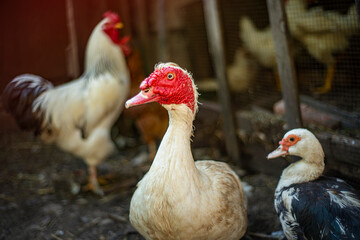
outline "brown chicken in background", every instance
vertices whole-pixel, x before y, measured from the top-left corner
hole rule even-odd
[[[157,148],[157,142],[160,142],[167,129],[168,125],[168,114],[166,110],[158,104],[153,103],[145,106],[141,106],[124,111],[124,116],[130,118],[134,120],[143,140],[148,146],[148,159],[152,161],[155,156]],[[131,83],[130,96],[138,95],[140,83],[145,79],[141,56],[139,52],[134,48],[132,52],[127,58],[128,69],[130,73]]]

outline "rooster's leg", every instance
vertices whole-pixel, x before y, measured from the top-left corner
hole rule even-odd
[[[104,194],[103,190],[101,188],[97,179],[97,170],[95,165],[90,165],[89,168],[89,182],[87,186],[85,188],[86,190],[90,190],[94,192],[96,194],[103,196]]]
[[[330,91],[332,87],[332,83],[334,75],[336,64],[337,63],[333,63],[327,66],[327,72],[324,85],[322,87],[315,89],[315,93],[321,94],[326,93]]]

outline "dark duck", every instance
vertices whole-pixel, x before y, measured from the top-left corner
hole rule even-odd
[[[327,239],[331,240],[340,239],[360,239],[360,195],[355,189],[344,181],[338,178],[322,176],[325,167],[324,160],[324,153],[321,145],[317,138],[309,131],[305,129],[293,129],[285,134],[282,140],[279,142],[280,146],[266,157],[272,159],[277,157],[290,155],[302,158],[284,169],[275,192],[275,198],[274,205],[282,226],[285,236],[289,239]]]

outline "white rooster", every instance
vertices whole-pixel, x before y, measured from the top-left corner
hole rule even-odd
[[[98,183],[96,166],[106,158],[114,149],[114,145],[110,137],[110,129],[123,109],[124,102],[128,95],[129,89],[129,75],[123,51],[128,50],[126,44],[128,38],[119,39],[119,30],[122,26],[119,16],[111,12],[106,12],[103,19],[94,29],[87,44],[85,66],[85,71],[81,77],[68,83],[55,87],[48,81],[38,76],[29,74],[20,75],[10,82],[5,89],[3,95],[4,106],[15,118],[19,126],[25,130],[33,130],[45,143],[54,143],[62,149],[84,159],[89,167],[89,183],[88,188],[101,196],[103,192]]]

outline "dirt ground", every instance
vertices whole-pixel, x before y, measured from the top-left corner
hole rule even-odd
[[[86,184],[87,176],[87,169],[85,164],[82,160],[60,150],[55,146],[43,144],[29,133],[24,133],[17,130],[12,123],[1,121],[3,128],[0,139],[0,240],[9,239],[13,240],[36,239],[95,239],[99,240],[128,239],[143,239],[131,225],[128,218],[129,210],[129,204],[137,182],[149,168],[149,163],[138,164],[146,152],[146,147],[140,140],[133,136],[118,138],[117,142],[122,143],[119,151],[97,167],[102,180],[103,188],[106,193],[103,198],[79,189]],[[279,176],[269,175],[260,172],[254,173],[244,172],[237,164],[232,164],[233,169],[240,175],[241,179],[253,187],[249,197],[248,217],[249,221],[247,235],[242,239],[270,239],[256,235],[267,234],[281,229],[279,222],[273,207],[273,195]],[[217,159],[224,159],[221,141],[221,133],[217,134],[219,126],[215,124],[215,129],[207,129],[200,117],[192,146],[195,159],[206,159],[210,157]],[[207,132],[220,137],[211,144],[205,142]],[[212,144],[218,144],[220,149],[213,149]],[[266,160],[258,159],[260,163]]]

